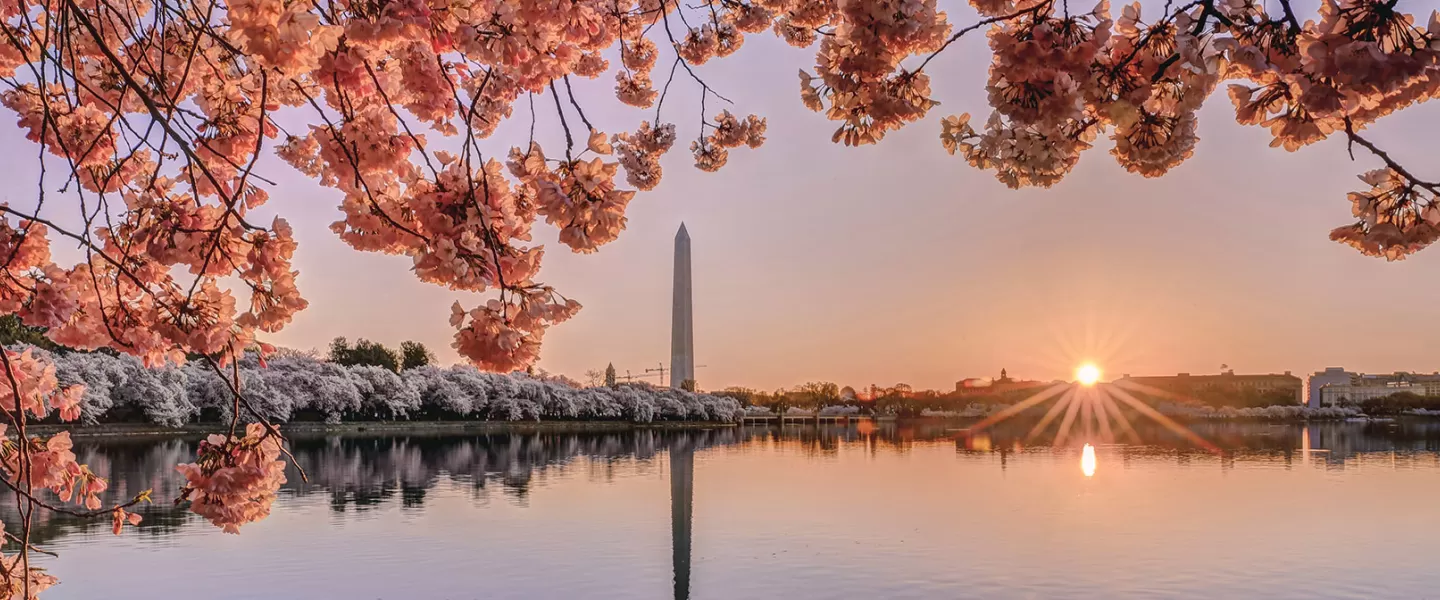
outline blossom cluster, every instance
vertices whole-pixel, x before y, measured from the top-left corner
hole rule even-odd
[[[1353,214],[1358,223],[1337,228],[1331,232],[1331,239],[1354,247],[1365,254],[1395,260],[1424,248],[1440,238],[1440,208],[1432,185],[1428,189],[1391,168],[1373,170],[1364,174],[1359,178],[1371,187],[1367,191],[1349,193]]]
[[[175,469],[187,479],[176,502],[189,501],[191,511],[207,519],[227,533],[239,534],[239,526],[267,517],[280,487],[286,480],[284,473],[285,462],[278,459],[282,450],[280,437],[259,423],[250,423],[242,436],[211,435],[199,444],[197,462],[178,465]]]
[[[578,304],[550,302],[550,288],[534,281],[544,251],[527,243],[532,222],[542,217],[562,230],[562,243],[586,253],[619,236],[634,189],[653,190],[661,176],[660,157],[673,146],[674,127],[658,121],[610,137],[587,125],[595,158],[574,158],[567,124],[564,161],[512,175],[500,161],[483,158],[476,140],[491,136],[523,96],[554,94],[559,120],[585,116],[578,104],[562,110],[557,84],[570,91],[570,76],[596,78],[614,69],[619,101],[648,108],[663,94],[650,75],[666,49],[689,68],[738,51],[746,35],[765,31],[778,21],[823,23],[827,9],[780,0],[709,7],[708,22],[691,27],[678,2],[581,0],[348,3],[327,7],[281,0],[235,0],[221,4],[200,1],[166,5],[89,3],[16,5],[0,10],[7,41],[0,43],[0,75],[13,78],[0,97],[26,136],[72,170],[85,218],[83,228],[55,232],[39,222],[45,215],[5,209],[0,244],[27,248],[5,260],[0,305],[69,347],[111,347],[157,365],[189,352],[231,361],[261,333],[278,331],[306,306],[291,261],[296,244],[284,219],[253,217],[269,201],[268,181],[254,167],[267,146],[300,171],[341,192],[336,234],[359,250],[409,255],[420,279],[459,290],[498,293],[499,321],[458,330],[454,344],[481,367],[500,370],[533,363],[543,323],[515,324],[513,315],[571,312]],[[54,232],[79,242],[88,258],[73,267],[51,263],[47,249]],[[276,117],[293,109],[311,110],[308,123],[286,129]],[[751,117],[744,142],[754,148],[763,138],[763,120]],[[58,33],[41,30],[61,13],[72,26]],[[701,134],[708,146],[733,148],[728,138]],[[431,145],[426,132],[465,141]],[[632,190],[616,185],[622,166]],[[618,47],[615,65],[603,54]]]
[[[99,512],[103,508],[100,496],[109,486],[107,480],[98,476],[87,466],[79,463],[68,431],[62,431],[47,438],[27,436],[22,424],[14,438],[8,436],[9,423],[0,423],[0,473],[6,487],[17,492],[33,505],[50,506],[37,498],[38,491],[47,490],[62,502],[72,502],[89,511]],[[85,387],[77,384],[60,386],[53,363],[28,349],[21,351],[0,348],[3,358],[0,367],[5,376],[0,382],[0,406],[11,423],[24,423],[27,414],[39,419],[47,416],[53,411],[61,421],[73,421],[79,418]],[[57,583],[57,579],[22,558],[29,548],[22,548],[19,554],[0,555],[0,594],[7,598],[31,598]],[[123,508],[115,507],[113,531],[118,536],[124,524],[138,525],[142,518],[138,515],[125,513]]]
[[[1122,167],[1148,177],[1161,176],[1194,155],[1199,107],[1225,77],[1239,122],[1269,127],[1276,146],[1294,150],[1341,132],[1353,137],[1382,116],[1434,97],[1440,87],[1440,16],[1423,26],[1391,0],[1323,0],[1314,20],[1252,0],[1202,0],[1150,15],[1137,2],[1117,8],[1101,0],[1086,12],[1052,0],[971,0],[982,21],[957,31],[935,0],[729,0],[693,6],[667,0],[400,1],[319,6],[281,0],[237,0],[223,4],[180,2],[158,19],[153,4],[15,5],[0,12],[9,35],[0,46],[0,75],[12,76],[0,102],[15,114],[20,130],[70,169],[87,216],[82,229],[55,231],[24,211],[1,209],[0,250],[10,250],[0,282],[0,306],[69,346],[88,349],[107,346],[157,364],[191,352],[231,360],[260,333],[279,331],[307,304],[297,286],[292,232],[283,218],[256,218],[270,196],[255,163],[269,146],[288,164],[339,192],[340,217],[331,228],[356,249],[409,256],[421,281],[493,296],[464,311],[473,316],[457,327],[454,346],[479,366],[500,371],[534,362],[544,330],[578,308],[537,280],[544,248],[530,243],[532,224],[543,217],[573,252],[592,252],[620,235],[636,191],[655,189],[663,174],[660,158],[674,146],[675,127],[659,120],[665,92],[677,73],[699,85],[702,98],[719,97],[695,69],[739,51],[749,35],[770,31],[794,46],[816,48],[814,68],[801,74],[801,102],[839,124],[832,140],[849,145],[872,144],[935,107],[927,66],[963,34],[985,27],[994,57],[985,86],[993,114],[976,128],[963,116],[942,121],[945,148],[1012,187],[1055,185],[1102,134]],[[725,112],[706,118],[690,148],[697,168],[714,171],[727,163],[730,150],[764,142],[765,119]],[[532,137],[503,157],[484,157],[478,143],[514,117],[516,103],[547,96],[565,133],[564,147]],[[593,127],[572,91],[571,78],[601,78],[613,71],[617,101],[657,112],[633,131],[608,134]],[[1363,219],[1356,227],[1372,241],[1358,248],[1397,259],[1428,243],[1421,227],[1372,233]],[[47,254],[53,234],[72,238],[88,252],[79,265],[56,265]],[[77,25],[60,36],[40,35],[53,7]],[[283,128],[276,115],[298,109],[310,115],[299,127]],[[664,87],[653,69],[673,59]]]
[[[1109,3],[1102,0],[1090,13],[1057,15],[1055,5],[1042,1],[974,0],[977,11],[997,18],[989,32],[994,57],[988,89],[995,114],[978,133],[965,115],[942,120],[941,144],[979,168],[992,170],[1009,187],[1053,185],[1063,178],[1100,133],[1110,131],[1111,153],[1125,169],[1149,177],[1161,176],[1193,155],[1197,140],[1196,112],[1222,79],[1241,80],[1227,88],[1239,123],[1268,127],[1273,146],[1292,151],[1342,133],[1386,161],[1390,175],[1368,174],[1361,177],[1375,189],[1351,197],[1358,223],[1335,230],[1331,237],[1371,255],[1399,260],[1435,241],[1434,221],[1425,219],[1436,187],[1402,170],[1358,133],[1377,119],[1440,94],[1440,13],[1433,12],[1424,28],[1388,0],[1323,0],[1317,19],[1302,22],[1285,3],[1276,14],[1255,0],[1220,0],[1192,3],[1148,21],[1138,3],[1126,5],[1112,21]],[[801,93],[806,104],[819,108],[821,100],[807,89]]]

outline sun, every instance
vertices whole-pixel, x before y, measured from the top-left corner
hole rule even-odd
[[[1081,384],[1087,386],[1092,386],[1100,380],[1101,372],[1099,368],[1092,363],[1085,363],[1078,367],[1075,372],[1076,380]]]

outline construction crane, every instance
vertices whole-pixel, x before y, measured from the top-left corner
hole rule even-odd
[[[616,377],[617,380],[622,380],[627,382],[631,382],[637,379],[657,376],[654,374],[649,373],[645,374],[632,374],[630,370],[626,369],[625,375]]]
[[[616,380],[618,381],[631,382],[642,379],[654,377],[658,378],[658,385],[663,386],[666,384],[665,373],[672,371],[662,363],[657,363],[657,367],[646,369],[644,373],[636,374],[627,369],[624,375],[617,375]],[[696,368],[703,368],[708,367],[708,365],[697,365]]]
[[[651,369],[646,369],[646,373],[658,373],[660,380],[659,386],[664,387],[665,385],[665,373],[673,370],[668,368],[662,363],[658,363],[657,368]],[[708,367],[708,365],[696,365],[695,368],[703,368]]]
[[[661,387],[665,387],[665,374],[668,370],[663,363],[658,363],[658,368],[652,369],[645,369],[646,373],[658,373],[659,377],[659,384]]]

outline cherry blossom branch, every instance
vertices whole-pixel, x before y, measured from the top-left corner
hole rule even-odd
[[[1415,176],[1396,161],[1385,151],[1357,133],[1354,128],[1351,118],[1347,116],[1344,120],[1347,138],[1352,145],[1358,143],[1383,161],[1389,168],[1408,180],[1434,194],[1440,197],[1440,183],[1430,182],[1421,179]],[[1353,150],[1350,155],[1353,161]]]
[[[664,7],[667,2],[675,2],[677,7],[676,14],[683,18],[683,13],[680,9],[678,0],[661,0],[662,17],[664,21],[664,29],[668,38],[676,52],[681,64],[694,81],[702,86],[702,104],[706,93],[712,94],[729,104],[735,103],[717,92],[699,77],[691,68],[689,62],[680,57],[679,52],[680,45],[674,37],[669,25],[668,12],[664,12]]]
[[[328,131],[335,139],[342,152],[355,174],[355,180],[365,192],[368,201],[372,210],[390,225],[398,230],[406,233],[425,241],[430,242],[427,237],[398,222],[392,217],[378,204],[368,183],[361,172],[361,168],[358,157],[354,153],[353,144],[346,144],[344,135],[329,117],[323,111],[316,100],[297,84],[296,88],[309,102],[326,125]]]
[[[22,533],[20,557],[22,566],[22,577],[24,597],[29,598],[30,569],[28,549],[30,545],[31,527],[31,516],[33,512],[33,505],[38,502],[31,493],[33,489],[33,479],[30,471],[33,467],[30,456],[25,414],[20,405],[21,391],[9,358],[9,352],[0,347],[0,365],[2,365],[15,402],[15,410],[13,414],[8,410],[1,411],[16,427],[19,437],[18,451],[20,455],[17,472],[17,479],[25,484],[25,491],[11,483],[8,478],[0,477],[0,481],[15,491],[17,510],[21,514]],[[22,495],[30,500],[28,504],[21,501]]]
[[[660,123],[661,108],[668,93],[670,86],[673,81],[676,70],[682,60],[678,53],[674,62],[673,62],[666,82],[663,88],[657,103],[655,117],[654,121],[656,124]]]
[[[161,112],[155,103],[132,76],[126,66],[106,43],[105,39],[73,0],[65,0],[66,5],[71,8],[66,14],[74,17],[90,34],[96,43],[96,46],[117,71],[128,87],[136,91],[138,97],[147,108],[155,122],[180,144],[181,149],[194,164],[198,164],[202,172],[219,193],[223,187],[216,177],[194,153],[188,144],[187,139],[174,130],[169,120]],[[236,199],[232,197],[226,203],[233,205]]]
[[[152,491],[147,489],[126,502],[102,509],[81,511],[53,505],[36,497],[31,493],[17,486],[7,478],[0,477],[0,482],[7,488],[21,497],[28,503],[45,510],[78,518],[89,519],[110,515],[117,509],[127,509],[144,502],[149,502]],[[16,446],[24,446],[24,443],[20,443]]]
[[[438,178],[439,174],[430,159],[429,153],[420,139],[411,130],[406,119],[395,109],[394,105],[368,60],[363,60],[362,62],[385,106],[396,119],[409,138],[414,143],[427,167],[431,171],[432,175]]]
[[[590,131],[595,131],[594,127],[587,119],[581,107],[575,98],[572,90],[569,76],[567,74],[563,79],[567,91],[567,95],[571,104],[575,109],[583,122]]]
[[[255,408],[239,389],[226,379],[217,362],[213,358],[206,356],[205,360],[207,364],[217,376],[229,386],[231,393],[244,408],[257,418],[257,422],[265,429],[268,435],[274,435],[281,441],[280,448],[297,470],[303,481],[308,482],[308,476],[289,449],[285,447],[283,441],[287,438],[261,413]]]
[[[1295,15],[1290,3],[1290,0],[1278,0],[1281,6],[1285,16],[1286,21],[1294,32],[1300,32],[1303,28]]]
[[[23,544],[25,548],[29,551],[37,552],[43,554],[57,558],[60,556],[53,552],[41,549],[27,543],[20,537],[14,535],[4,530],[4,537],[13,541]]]
[[[915,70],[907,72],[911,75],[918,74],[937,56],[952,44],[968,33],[985,26],[1000,22],[1019,18],[1028,15],[1033,16],[1050,10],[1053,6],[1053,0],[1047,0],[1029,8],[1016,11],[1010,14],[983,19],[954,33],[937,49],[926,57]]]
[[[1204,4],[1212,0],[1196,0],[1172,12],[1170,11],[1168,2],[1162,18],[1147,29],[1145,34],[1124,58],[1110,68],[1109,77],[1114,78],[1139,55],[1142,50],[1147,47],[1157,34],[1168,31],[1167,25],[1171,23],[1181,14],[1197,6]],[[1152,81],[1158,81],[1173,62],[1179,59],[1178,51],[1161,63],[1153,77]],[[1196,26],[1203,27],[1203,21],[1199,21]]]
[[[561,124],[564,131],[566,142],[566,157],[567,161],[573,161],[572,151],[574,146],[574,141],[563,111],[558,93],[552,81],[549,85],[550,89]]]

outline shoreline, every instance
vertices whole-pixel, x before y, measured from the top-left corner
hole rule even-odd
[[[293,422],[276,424],[282,433],[302,436],[360,434],[372,435],[405,434],[443,435],[450,434],[606,433],[649,430],[656,431],[677,431],[748,427],[779,428],[775,422],[660,421],[645,423],[617,420],[595,420],[591,421],[383,421],[330,424],[322,422]],[[29,434],[49,435],[68,430],[73,438],[202,438],[209,434],[226,432],[228,425],[223,423],[203,423],[174,427],[143,423],[106,423],[93,425],[57,424],[31,424],[26,428]],[[1408,420],[1435,419],[1434,415],[1370,416],[1342,418],[1294,418],[1270,419],[1250,417],[1204,417],[1168,415],[1179,422],[1188,424],[1207,423],[1260,423],[1283,424],[1365,422],[1380,423]],[[884,421],[894,424],[956,424],[980,422],[984,416],[937,416],[908,417]],[[791,421],[785,427],[816,425],[810,421]],[[822,425],[854,425],[850,423],[826,423]]]
[[[355,422],[335,424],[316,422],[280,423],[276,426],[284,434],[403,434],[418,433],[422,434],[571,433],[598,433],[649,430],[700,430],[739,427],[738,423],[687,421],[636,423],[628,421],[606,420],[602,421],[421,421]],[[112,423],[91,425],[65,425],[41,424],[27,426],[27,433],[46,435],[68,431],[72,438],[198,438],[228,430],[228,424],[218,423],[189,424],[181,427],[171,427],[140,423]]]

